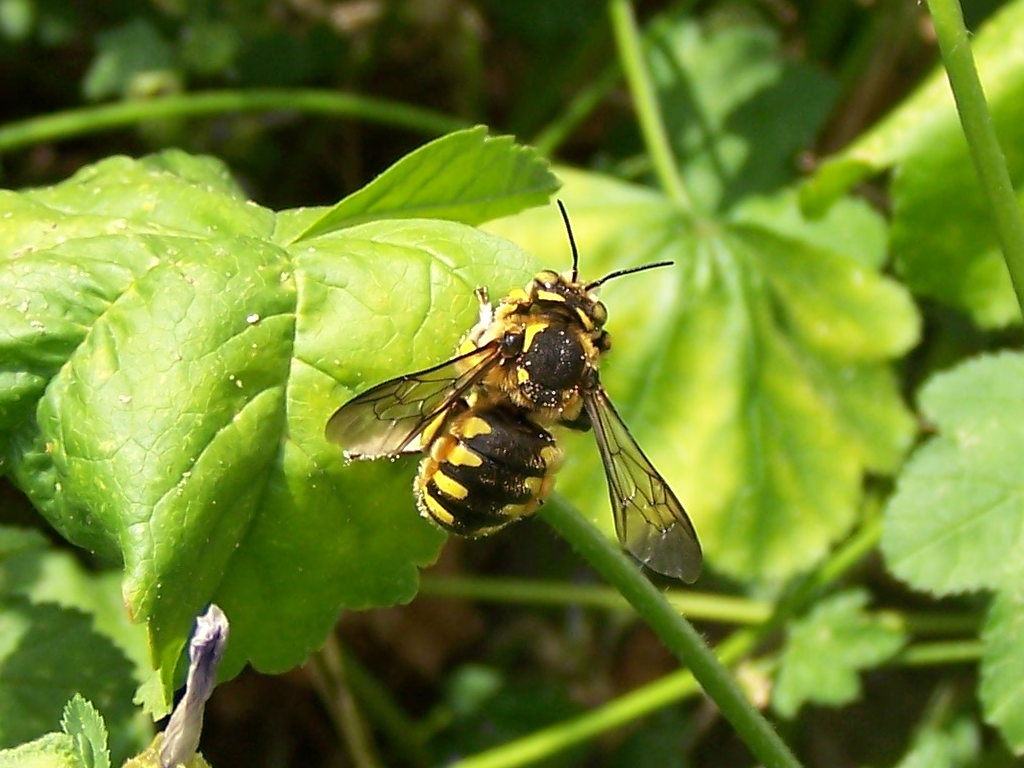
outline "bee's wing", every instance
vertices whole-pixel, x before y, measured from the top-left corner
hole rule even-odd
[[[640,448],[619,416],[600,384],[584,395],[584,404],[593,428],[605,470],[617,534],[624,548],[648,568],[661,574],[691,583],[697,579],[702,566],[702,553],[694,528],[682,505]]]
[[[423,450],[424,446],[419,436],[439,418],[443,419],[447,410],[498,361],[498,342],[493,342],[434,367],[386,381],[362,393],[346,403],[331,416],[325,428],[325,438],[341,446],[346,457],[352,459],[370,459]]]

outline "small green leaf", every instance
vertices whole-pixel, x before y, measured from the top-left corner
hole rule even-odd
[[[511,136],[489,137],[485,126],[476,127],[447,135],[428,143],[401,159],[372,181],[331,208],[295,239],[302,240],[378,218],[439,218],[470,224],[476,224],[544,203],[558,187],[558,181],[550,171],[547,162],[533,149],[515,144]]]
[[[91,64],[83,82],[83,91],[86,98],[93,101],[114,96],[123,97],[129,95],[136,80],[156,73],[165,73],[173,71],[173,50],[153,24],[146,20],[138,18],[100,34],[97,38],[98,52]]]
[[[789,628],[772,699],[773,706],[783,717],[792,718],[804,704],[810,702],[839,707],[856,699],[860,693],[859,672],[876,666],[893,656],[906,640],[902,631],[864,612],[869,597],[865,591],[852,590],[831,596],[818,603],[808,615],[794,622]]]
[[[933,727],[926,728],[915,737],[912,747],[894,768],[964,768],[975,766],[981,746],[979,726],[973,719],[964,717],[956,720],[941,730]]]
[[[133,687],[129,663],[111,643],[92,629],[90,617],[75,611],[45,604],[33,605],[19,598],[0,599],[0,746],[12,746],[44,734],[55,727],[64,705],[73,694],[80,693],[97,705],[114,732],[125,732],[134,714],[130,701]]]
[[[107,733],[105,724],[101,715],[91,703],[77,693],[66,704],[62,714],[61,727],[63,731],[74,739],[76,744],[83,768],[110,768],[110,756],[107,746]]]
[[[1024,506],[1021,501],[1024,484],[1017,459],[1024,449],[1024,396],[1019,385],[1024,378],[1024,356],[1012,352],[975,358],[931,379],[919,395],[922,411],[940,432],[916,451],[899,476],[897,488],[884,513],[885,526],[881,546],[890,570],[915,587],[941,595],[980,589],[1017,585],[1021,574],[1021,548],[1024,544]]]
[[[670,258],[673,267],[612,281],[601,289],[609,310],[613,348],[602,368],[602,380],[632,432],[691,513],[712,567],[741,578],[783,578],[814,562],[854,524],[864,470],[893,472],[915,431],[886,360],[904,353],[917,339],[919,320],[909,296],[897,283],[878,274],[884,223],[862,205],[850,203],[851,214],[808,224],[799,219],[792,194],[736,210],[733,218],[718,222],[691,219],[656,192],[601,176],[559,169],[567,183],[564,195],[580,251],[580,270],[585,277],[598,277],[612,270]],[[559,490],[608,529],[611,518],[591,435],[564,435],[568,459],[558,479]],[[546,258],[549,268],[564,269],[570,260],[562,219],[550,208],[487,224],[487,229],[507,236]]]
[[[733,5],[697,23],[689,14],[651,27],[648,50],[651,72],[659,92],[664,120],[675,147],[688,191],[702,202],[704,210],[724,210],[750,194],[772,192],[795,177],[795,154],[812,143],[815,132],[828,113],[836,91],[834,84],[820,71],[783,54],[776,31]]]
[[[989,611],[982,632],[984,648],[981,664],[980,697],[986,722],[998,728],[1008,746],[1017,755],[1024,754],[1024,647],[1021,642],[1024,632],[1024,597],[1021,593],[1019,583],[999,592]]]
[[[0,768],[83,768],[75,742],[70,736],[64,733],[49,733],[39,738],[10,749],[0,749]]]
[[[242,44],[243,33],[238,27],[225,21],[211,20],[197,16],[191,19],[189,25],[184,29],[180,49],[180,55],[183,66],[201,76],[217,76],[234,65]]]

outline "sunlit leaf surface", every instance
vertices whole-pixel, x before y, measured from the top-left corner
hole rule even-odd
[[[329,414],[356,392],[382,379],[444,360],[476,317],[475,286],[488,285],[498,294],[532,274],[534,266],[527,255],[508,242],[451,221],[407,218],[373,221],[293,242],[307,212],[279,216],[244,199],[216,161],[169,152],[139,161],[111,157],[54,187],[0,197],[5,219],[0,272],[0,444],[3,468],[65,537],[87,548],[125,561],[124,597],[132,615],[147,623],[166,691],[193,619],[211,599],[223,607],[232,623],[232,637],[222,669],[229,676],[248,661],[265,670],[284,670],[298,663],[322,642],[342,606],[357,608],[409,600],[416,592],[417,567],[433,561],[444,536],[416,514],[410,486],[413,461],[344,466],[340,452],[322,437]],[[511,174],[503,190],[513,199],[523,177]],[[521,160],[525,150],[506,142],[497,145]],[[459,190],[449,183],[451,205],[460,204]],[[498,172],[519,166],[492,158]]]
[[[854,523],[864,470],[893,472],[914,431],[886,361],[905,352],[917,340],[918,316],[904,288],[876,271],[883,258],[883,228],[879,218],[858,201],[843,202],[831,217],[812,223],[801,222],[791,194],[751,203],[718,222],[686,215],[656,192],[595,174],[559,171],[566,184],[563,193],[581,254],[580,273],[594,279],[614,269],[668,259],[674,266],[612,281],[602,288],[614,344],[602,376],[609,393],[642,446],[691,512],[712,567],[742,578],[782,578],[813,562]],[[515,240],[557,270],[569,267],[569,250],[562,222],[552,209],[538,209],[487,225],[488,229]],[[599,521],[611,520],[591,437],[567,437],[572,448],[558,488]]]

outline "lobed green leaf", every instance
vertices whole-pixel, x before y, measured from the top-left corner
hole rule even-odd
[[[750,195],[772,192],[794,178],[796,153],[810,145],[836,94],[835,84],[822,72],[783,55],[776,31],[751,14],[729,6],[699,21],[683,14],[653,26],[649,32],[648,61],[662,107],[662,113],[688,190],[704,210],[725,210]]]
[[[106,727],[101,715],[89,701],[76,693],[65,705],[61,719],[61,729],[74,739],[83,768],[110,768],[110,754],[107,748],[107,736]]]
[[[112,731],[125,732],[134,714],[130,701],[133,688],[128,661],[108,640],[94,631],[89,616],[49,604],[32,605],[22,598],[6,597],[0,600],[0,746],[10,747],[45,734],[55,726],[66,701],[76,693],[80,693],[94,703],[111,725]]]
[[[1024,357],[1013,352],[979,357],[931,378],[920,394],[921,409],[939,432],[916,451],[900,474],[896,491],[885,508],[882,550],[891,571],[915,587],[941,595],[979,589],[1009,587],[1018,584],[1021,572],[1020,552],[1024,542],[1024,505],[1020,504],[1024,486],[1015,457],[1024,449],[1024,398],[1019,385],[1024,372]]]
[[[611,270],[670,258],[675,266],[611,282],[603,289],[615,344],[604,366],[604,384],[636,437],[692,514],[711,565],[740,578],[783,578],[812,563],[854,524],[864,470],[893,472],[915,431],[886,360],[904,353],[917,339],[919,320],[909,296],[897,283],[879,274],[882,222],[859,202],[848,204],[854,214],[801,225],[792,195],[736,211],[731,219],[715,222],[691,219],[656,192],[594,174],[559,170],[566,183],[564,195],[580,250],[582,275],[595,278]],[[569,458],[558,483],[563,493],[609,527],[605,488],[592,480],[600,471],[591,436],[566,436]],[[546,257],[551,268],[562,269],[570,263],[561,219],[546,209],[491,223],[487,227]],[[776,211],[790,210],[773,228]],[[863,241],[855,234],[868,221]]]
[[[902,631],[864,612],[869,594],[860,590],[850,590],[829,597],[817,603],[808,614],[792,623],[788,629],[772,699],[773,708],[786,718],[793,718],[803,705],[810,702],[839,707],[856,699],[860,693],[859,671],[877,666],[893,656],[906,641]]]
[[[125,611],[121,588],[121,574],[119,570],[87,571],[70,552],[55,549],[36,530],[0,527],[0,593],[24,597],[34,604],[49,603],[80,611],[92,617],[94,629],[113,643],[134,665],[134,682],[141,683],[148,678],[151,668],[147,635],[143,626],[131,623]],[[162,717],[169,701],[152,708]]]
[[[1020,643],[1024,629],[1024,600],[1017,585],[1000,591],[989,610],[982,632],[984,648],[981,664],[980,696],[985,720],[999,730],[1010,749],[1018,755],[1024,754],[1024,649]]]

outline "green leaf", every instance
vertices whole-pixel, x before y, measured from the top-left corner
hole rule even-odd
[[[124,97],[130,95],[139,79],[158,74],[168,75],[173,73],[173,51],[157,29],[147,20],[139,18],[97,35],[98,52],[85,76],[82,87],[86,98],[93,101],[114,96]]]
[[[823,166],[804,193],[808,205],[820,210],[831,202],[835,191],[865,175],[896,167],[892,187],[892,249],[898,272],[916,294],[934,299],[968,313],[981,326],[991,328],[1019,322],[1020,313],[995,233],[988,204],[980,189],[944,72],[939,68],[920,89],[881,123]],[[1011,177],[1018,190],[1024,179],[1024,56],[1024,1],[1008,3],[983,26],[972,46]]]
[[[78,612],[47,604],[33,605],[20,598],[5,598],[0,601],[0,746],[12,746],[44,734],[54,727],[67,700],[75,693],[80,693],[94,703],[110,724],[111,732],[126,731],[134,713],[130,701],[133,687],[129,663],[111,643],[92,629],[90,617]]]
[[[773,708],[786,718],[793,718],[804,704],[810,702],[839,707],[856,699],[860,692],[859,672],[876,666],[893,656],[905,642],[905,635],[901,630],[863,611],[869,599],[866,591],[850,590],[829,597],[821,601],[805,616],[793,622],[789,629],[772,698]]]
[[[991,606],[982,631],[984,649],[981,664],[980,697],[986,722],[998,728],[1010,749],[1018,755],[1024,754],[1024,648],[1020,642],[1024,632],[1024,598],[1017,584],[1000,592]]]
[[[1024,396],[1019,385],[1024,375],[1024,356],[1013,352],[979,357],[931,378],[920,393],[921,410],[939,433],[916,451],[899,476],[897,488],[885,509],[882,551],[892,572],[913,586],[940,595],[1018,584],[1021,573],[1021,549],[1024,543],[1024,506],[1020,503],[1024,486],[1017,458],[1024,449]]]
[[[74,739],[84,768],[110,768],[110,756],[107,746],[107,733],[105,724],[101,715],[91,703],[77,693],[65,705],[61,720],[61,729]]]
[[[0,350],[12,388],[0,388],[6,471],[64,536],[77,544],[125,562],[123,595],[132,616],[145,623],[165,693],[195,616],[212,599],[222,606],[232,621],[232,639],[220,671],[228,678],[248,662],[265,671],[288,670],[321,644],[341,609],[408,601],[416,591],[417,567],[433,562],[444,535],[417,515],[410,488],[415,461],[344,466],[339,450],[325,441],[322,430],[333,409],[372,383],[444,360],[477,316],[474,286],[488,285],[496,296],[525,281],[536,265],[514,245],[454,222],[413,219],[367,222],[288,246],[277,244],[275,215],[238,197],[233,186],[219,182],[218,166],[169,152],[137,163],[115,157],[54,188],[7,196],[9,257],[0,263]]]
[[[957,128],[935,138],[936,145],[906,158],[894,180],[891,193],[893,202],[892,249],[899,273],[916,294],[935,299],[965,312],[981,327],[992,328],[1020,322],[1020,311],[996,234],[989,205],[981,189],[964,139]],[[1017,96],[998,111],[998,124],[1014,186],[1019,190],[1024,175],[1024,70],[1022,66]],[[1018,192],[1018,200],[1024,201],[1023,193]],[[1024,35],[1020,35],[1020,45],[1024,45]]]
[[[700,22],[687,15],[651,27],[648,57],[668,130],[673,142],[688,191],[703,203],[703,210],[724,210],[748,195],[773,191],[795,177],[795,154],[812,143],[817,129],[827,115],[837,89],[821,71],[783,55],[776,30],[757,20],[755,15],[733,6],[721,9]]]
[[[428,143],[401,159],[367,185],[346,197],[309,226],[297,239],[302,240],[378,218],[437,218],[473,224],[516,213],[526,208],[544,203],[558,187],[558,181],[550,171],[547,162],[532,148],[516,145],[511,136],[489,137],[485,125],[446,135]]]
[[[34,530],[0,527],[0,593],[7,595],[21,595],[36,604],[51,603],[92,615],[94,629],[112,641],[135,666],[134,680],[140,684],[148,677],[150,665],[148,642],[144,627],[130,622],[121,593],[121,573],[117,571],[86,571],[69,552],[53,549],[45,538]]]
[[[573,701],[559,681],[552,679],[506,679],[499,671],[473,667],[455,670],[447,687],[445,707],[441,710],[450,723],[433,738],[436,754],[446,755],[473,754],[526,735],[553,722],[563,721],[580,714],[581,705]],[[583,745],[546,758],[542,765],[558,768],[588,764],[585,758],[591,746]]]
[[[886,360],[903,353],[917,340],[918,320],[914,306],[898,284],[878,274],[883,222],[860,203],[844,204],[831,219],[800,224],[792,194],[738,209],[732,219],[718,222],[691,219],[656,192],[597,175],[559,169],[585,276],[598,277],[612,270],[670,258],[675,266],[613,281],[601,289],[609,310],[613,348],[602,370],[603,383],[638,441],[689,509],[712,567],[740,578],[783,578],[811,564],[849,530],[855,519],[864,470],[893,472],[915,431]],[[611,517],[591,435],[564,435],[568,458],[557,485],[577,506],[610,529]],[[559,270],[569,266],[569,251],[560,216],[548,208],[486,225],[488,229],[517,241]]]
[[[0,768],[82,768],[79,754],[73,739],[65,733],[48,733],[42,737],[10,749],[0,749]]]
[[[241,30],[229,22],[194,17],[184,32],[184,36],[181,42],[180,55],[183,66],[192,72],[205,77],[219,75],[234,66],[243,42]]]
[[[981,742],[978,724],[972,719],[964,717],[956,720],[942,730],[932,727],[924,729],[915,738],[911,748],[894,768],[965,768],[976,765]]]
[[[858,181],[898,165],[911,157],[932,152],[945,153],[949,142],[963,143],[959,121],[944,70],[938,64],[929,77],[902,103],[872,128],[859,136],[857,140],[822,164],[801,190],[801,201],[807,209],[821,213],[842,196]],[[1018,109],[1024,84],[1024,61],[1019,54],[1024,47],[1024,1],[1015,0],[1006,4],[990,17],[972,38],[972,50],[993,115],[1000,124],[1002,114],[1010,115]],[[962,190],[943,181],[940,186],[947,190],[952,209],[959,210]],[[1004,149],[1019,135],[1020,127],[1007,122]]]

